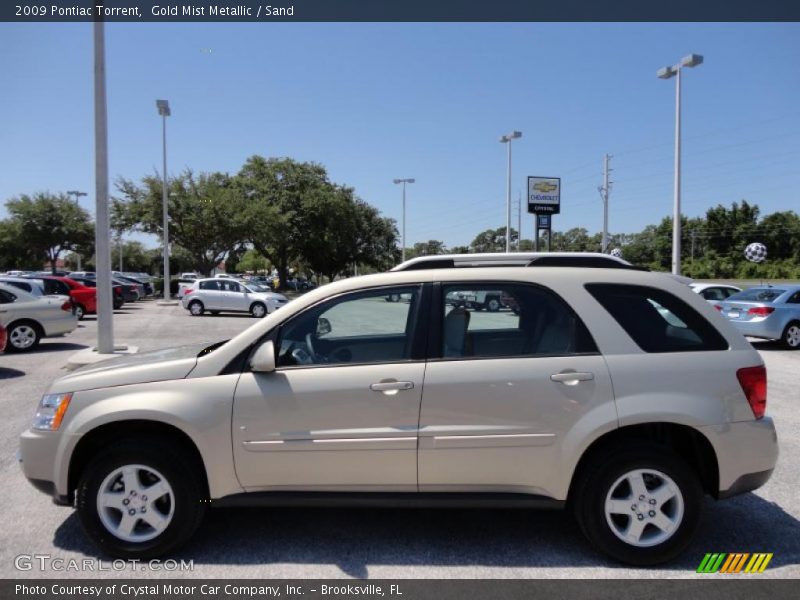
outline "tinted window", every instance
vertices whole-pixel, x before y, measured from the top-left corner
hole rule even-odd
[[[408,287],[388,290],[384,289],[347,295],[330,301],[308,310],[292,320],[281,329],[277,362],[279,366],[352,363],[396,362],[410,359],[413,326],[419,295],[419,287]],[[399,296],[399,301],[389,301],[389,295]]]
[[[720,301],[725,299],[728,295],[726,290],[722,288],[707,288],[700,293],[702,297],[707,300],[711,300]]]
[[[200,289],[205,290],[219,290],[218,281],[214,280],[207,281],[201,281],[199,284]]]
[[[219,289],[223,291],[236,292],[241,292],[243,291],[238,283],[234,281],[227,281],[223,280],[219,282],[218,281]]]
[[[586,288],[622,327],[642,350],[653,353],[692,351],[728,350],[727,341],[719,334],[713,326],[685,302],[665,291],[651,287],[614,284],[587,284]]]
[[[483,358],[511,356],[562,355],[596,352],[597,348],[584,324],[565,302],[548,290],[535,286],[509,283],[485,285],[463,284],[443,286],[444,305],[441,309],[443,314],[440,350],[444,358],[461,358],[468,357]]]
[[[30,293],[32,291],[32,287],[30,284],[22,282],[14,281],[8,281],[7,284],[18,288],[22,290]]]
[[[4,290],[0,290],[0,304],[11,303],[15,301],[17,297],[13,294]]]
[[[44,279],[42,281],[44,286],[45,292],[47,295],[56,294],[69,295],[70,288],[67,284],[58,280]]]
[[[787,303],[796,304],[800,304],[800,291],[798,291],[790,297],[787,301]]]
[[[785,293],[785,290],[772,288],[752,288],[733,295],[728,298],[731,301],[765,302],[772,302],[781,295]]]

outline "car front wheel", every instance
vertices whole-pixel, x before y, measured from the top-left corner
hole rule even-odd
[[[11,325],[7,327],[7,341],[6,352],[22,352],[30,350],[38,346],[41,338],[41,332],[39,328],[35,323],[27,321],[22,321]]]
[[[689,543],[698,523],[703,494],[697,475],[685,462],[664,447],[647,444],[631,445],[608,451],[584,468],[571,495],[574,511],[581,530],[593,545],[601,551],[624,563],[641,566],[663,563],[676,557]]]
[[[793,322],[788,324],[784,331],[782,338],[783,345],[789,349],[795,350],[800,349],[800,322]]]
[[[82,526],[92,541],[102,550],[114,557],[147,559],[164,555],[185,543],[198,527],[205,511],[203,488],[192,461],[181,447],[152,440],[124,440],[107,449],[87,466],[78,485],[77,494],[77,509]]]

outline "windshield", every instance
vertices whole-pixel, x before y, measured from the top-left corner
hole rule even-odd
[[[774,302],[777,298],[785,293],[785,290],[772,288],[752,288],[733,295],[728,298],[728,301],[768,302]]]

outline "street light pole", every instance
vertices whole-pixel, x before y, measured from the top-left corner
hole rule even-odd
[[[171,304],[170,299],[170,277],[169,260],[170,254],[169,250],[168,195],[167,167],[166,117],[172,114],[167,100],[156,100],[159,115],[162,116],[162,131],[163,163],[162,174],[163,178],[162,193],[163,229],[163,299],[162,304]]]
[[[96,208],[95,248],[96,262],[96,287],[98,335],[97,352],[101,354],[110,354],[114,352],[113,335],[113,308],[111,278],[111,262],[109,238],[108,183],[107,110],[105,63],[104,25],[103,21],[94,21],[94,96]]]
[[[79,207],[79,198],[83,196],[87,196],[87,193],[80,191],[75,190],[71,190],[66,192],[68,196],[69,195],[73,195],[75,198],[75,202]],[[79,252],[75,252],[77,259],[77,271],[81,271],[81,256]]]
[[[657,73],[658,77],[664,79],[676,78],[675,134],[674,181],[673,227],[672,260],[672,274],[680,275],[681,268],[681,72],[683,67],[694,67],[703,63],[703,55],[691,54],[682,59],[679,64],[662,68]]]
[[[411,184],[415,183],[415,178],[407,178],[405,179],[395,179],[393,180],[395,184],[402,184],[402,257],[401,262],[405,262],[406,250],[406,184]]]
[[[510,134],[501,136],[499,142],[508,144],[507,153],[507,174],[506,207],[506,237],[505,252],[509,254],[511,246],[511,236],[510,232],[511,228],[511,175],[512,155],[511,140],[521,138],[522,133],[518,131],[512,131]]]

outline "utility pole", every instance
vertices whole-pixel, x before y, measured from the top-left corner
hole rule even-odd
[[[603,186],[597,189],[600,191],[603,202],[603,229],[601,247],[601,252],[606,253],[608,250],[608,201],[611,182],[609,180],[609,175],[610,171],[609,164],[611,156],[607,152],[604,156],[604,182]]]
[[[522,216],[521,205],[521,191],[518,191],[518,234],[517,251],[520,251],[521,247],[521,242],[522,238],[521,231],[522,219],[521,214]]]

